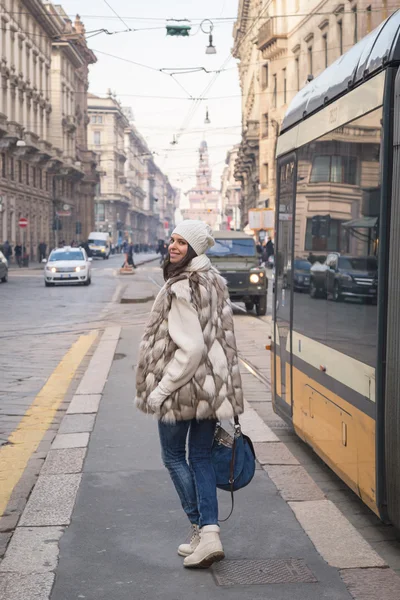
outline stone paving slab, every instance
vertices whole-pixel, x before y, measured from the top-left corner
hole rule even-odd
[[[59,475],[44,475],[40,476],[24,511],[20,521],[20,526],[39,526],[68,525],[70,520],[81,478],[81,474],[61,474]]]
[[[330,500],[321,500],[317,501],[288,502],[303,528],[309,536],[318,551],[329,565],[342,569],[377,567],[381,567],[386,565],[385,561],[379,556],[350,523],[337,507]]]
[[[260,442],[254,444],[257,460],[262,465],[299,465],[299,462],[292,454],[283,443],[279,442],[258,443]]]
[[[240,423],[241,423],[243,432],[251,438],[253,442],[277,442],[279,441],[277,437],[258,415],[255,410],[251,408],[249,404],[245,401],[245,412],[240,417]]]
[[[76,473],[80,473],[83,469],[83,465],[86,452],[86,448],[66,448],[68,449],[51,450],[48,455],[43,467],[41,471],[41,475],[67,474]]]
[[[47,600],[50,596],[55,577],[53,573],[43,573],[39,574],[33,574],[18,576],[7,574],[0,574],[0,600]]]
[[[18,575],[32,573],[46,573],[52,571],[57,567],[58,553],[58,543],[65,530],[61,527],[34,527],[30,528],[18,527],[15,532],[9,545],[5,557],[0,565],[0,573],[18,573]]]
[[[88,368],[77,389],[76,394],[101,394],[105,385],[112,362],[116,346],[118,341],[115,334],[114,339],[102,338],[98,345],[96,351],[91,360]]]
[[[287,501],[323,500],[325,497],[322,491],[302,466],[265,465],[263,467],[276,486],[283,498]]]
[[[63,419],[60,426],[59,431],[60,434],[75,433],[81,433],[88,432],[90,433],[93,429],[95,419],[95,415],[89,414],[78,414],[74,415],[66,415]]]
[[[89,440],[89,433],[76,433],[72,434],[58,434],[54,440],[52,447],[53,450],[67,448],[72,448],[87,447]]]
[[[372,568],[370,569],[350,569],[342,570],[340,574],[347,587],[355,600],[400,600],[400,578],[392,569],[382,569]]]
[[[98,413],[99,404],[101,399],[101,394],[92,395],[90,394],[88,395],[75,395],[72,399],[70,404],[67,410],[67,415],[72,414],[81,414]]]

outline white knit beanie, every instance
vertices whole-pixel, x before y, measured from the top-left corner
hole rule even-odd
[[[173,234],[179,235],[188,242],[198,256],[199,255],[204,254],[208,248],[212,247],[215,243],[210,226],[199,220],[184,220],[174,229]]]

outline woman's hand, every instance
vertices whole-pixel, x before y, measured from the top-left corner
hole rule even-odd
[[[150,409],[156,414],[160,414],[162,405],[168,396],[169,395],[163,392],[158,386],[150,395],[148,398],[147,403]]]

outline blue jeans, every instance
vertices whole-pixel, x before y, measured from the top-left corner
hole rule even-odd
[[[178,494],[183,508],[191,523],[201,526],[218,524],[218,504],[215,472],[211,460],[211,452],[216,424],[216,420],[204,420],[198,421],[194,419],[190,421],[179,421],[173,425],[159,421],[159,432],[163,462],[169,472]],[[186,442],[189,431],[188,455],[189,461],[186,460]]]

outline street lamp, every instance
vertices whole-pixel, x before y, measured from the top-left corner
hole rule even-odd
[[[214,26],[211,20],[207,19],[206,19],[201,22],[200,27],[203,33],[209,34],[209,44],[206,48],[206,54],[209,55],[216,54],[217,52],[216,48],[213,44],[213,37],[212,33]],[[208,30],[204,30],[204,25],[208,25]]]
[[[211,122],[209,118],[209,115],[208,106],[206,110],[206,115],[204,123],[206,124],[210,124]]]
[[[26,142],[23,140],[19,140],[16,142],[16,146],[19,147],[26,147]]]

